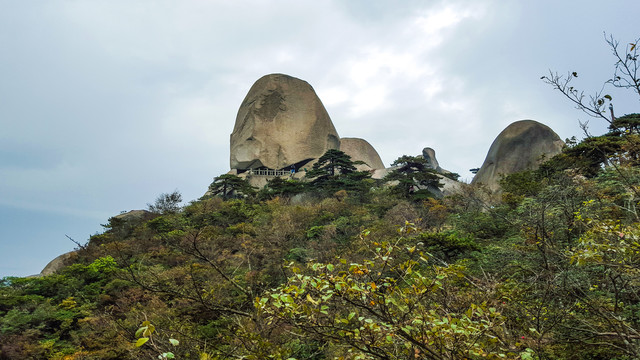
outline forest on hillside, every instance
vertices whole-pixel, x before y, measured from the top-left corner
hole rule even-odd
[[[433,197],[440,179],[421,157],[402,156],[385,180],[373,180],[368,172],[358,172],[350,158],[338,150],[329,150],[310,170],[307,182],[275,177],[262,189],[256,189],[239,177],[227,174],[215,178],[207,196],[180,207],[180,194],[161,194],[143,217],[112,217],[104,226],[105,230],[80,245],[66,267],[51,275],[27,278],[7,277],[0,280],[0,359],[536,359],[640,359],[640,113],[611,118],[606,113],[611,96],[603,92],[589,98],[570,85],[575,73],[562,76],[553,73],[543,78],[582,110],[610,123],[607,134],[569,140],[562,152],[536,169],[512,174],[501,179],[502,192],[492,193],[480,185],[461,184],[455,193],[442,197]],[[622,48],[611,38],[609,44],[618,60],[610,85],[640,94],[636,42]]]

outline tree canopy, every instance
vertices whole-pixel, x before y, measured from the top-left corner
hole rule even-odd
[[[434,170],[428,166],[427,160],[422,157],[404,155],[397,159],[391,164],[394,169],[385,177],[384,181],[396,181],[399,183],[394,186],[394,192],[399,195],[407,199],[416,200],[423,200],[434,196],[434,191],[438,191],[442,185],[438,176]]]
[[[209,192],[213,195],[218,195],[226,199],[228,199],[234,196],[238,197],[243,196],[250,196],[255,194],[255,188],[250,185],[248,181],[232,174],[225,174],[214,178],[213,183],[209,187]]]

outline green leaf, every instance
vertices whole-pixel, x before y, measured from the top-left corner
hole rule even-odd
[[[138,339],[141,335],[142,337],[142,333],[147,329],[147,326],[145,326],[140,328],[136,331],[135,335]]]
[[[136,347],[140,347],[146,343],[149,339],[148,337],[142,337],[137,340],[135,344]]]
[[[177,346],[179,345],[179,341],[175,339],[171,338],[170,337],[169,341],[173,346]]]
[[[334,266],[331,264],[327,264],[326,267],[329,271],[333,271],[334,270]]]
[[[163,356],[169,359],[174,359],[175,357],[175,355],[171,352],[166,352],[168,353],[163,353]]]

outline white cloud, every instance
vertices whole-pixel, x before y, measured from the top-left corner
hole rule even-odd
[[[387,99],[387,90],[384,85],[372,85],[367,87],[363,88],[351,95],[351,100],[352,104],[349,111],[349,115],[352,117],[363,117],[374,112],[389,108],[394,105]]]
[[[455,8],[452,6],[447,6],[445,7],[428,11],[425,15],[418,17],[415,21],[415,25],[420,28],[425,35],[440,36],[440,32],[445,29],[453,26],[457,24],[465,18],[471,16],[472,12],[469,10],[465,10],[461,8]]]

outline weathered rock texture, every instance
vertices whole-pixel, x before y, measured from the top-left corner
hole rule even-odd
[[[74,250],[60,255],[48,263],[45,267],[40,273],[40,276],[45,276],[53,274],[59,271],[67,265],[68,265],[70,259],[76,256],[77,252]]]
[[[340,150],[351,157],[352,161],[362,161],[367,164],[356,165],[357,171],[367,171],[380,169],[384,169],[385,167],[379,155],[370,143],[363,139],[357,138],[340,138]]]
[[[431,168],[439,172],[441,169],[437,160],[435,156],[435,150],[429,147],[427,147],[422,150],[422,154],[423,156],[427,161],[427,165]]]
[[[492,144],[485,160],[477,174],[473,178],[472,183],[480,183],[484,184],[494,191],[500,190],[499,182],[501,175],[507,175],[519,171],[536,169],[542,160],[543,155],[547,159],[559,153],[563,147],[564,143],[552,129],[538,122],[531,120],[521,120],[511,124],[501,132]]]
[[[333,124],[322,103],[311,86],[305,81],[283,74],[271,74],[260,78],[250,89],[239,109],[231,139],[230,165],[232,169],[241,170],[264,167],[271,169],[283,169],[295,164],[298,168],[308,161],[319,158],[329,149],[340,149],[340,140]]]

